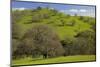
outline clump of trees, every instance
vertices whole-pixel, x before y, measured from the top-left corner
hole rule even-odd
[[[14,44],[17,45],[13,47],[14,50],[13,51],[14,59],[17,55],[17,57],[32,56],[34,57],[38,56],[41,56],[42,54],[43,58],[47,58],[61,56],[76,55],[86,55],[95,54],[96,50],[96,48],[95,43],[96,45],[95,38],[95,32],[93,31],[88,30],[81,32],[80,32],[73,38],[65,38],[65,40],[61,40],[61,42],[58,36],[51,28],[46,25],[38,25],[36,26],[35,26],[31,29],[26,32],[21,40],[21,42],[17,41],[18,40],[13,39],[13,46]]]
[[[31,55],[35,56],[36,54],[39,55],[39,54],[43,55],[44,58],[51,57],[62,56],[64,54],[64,50],[60,42],[58,35],[49,27],[45,25],[38,25],[32,28],[32,29],[27,31],[23,37],[22,39],[22,43],[18,46],[16,52],[14,53],[18,52],[18,55],[25,55],[23,56],[27,55]],[[37,52],[38,53],[35,52],[36,50]]]
[[[95,36],[95,32],[94,31],[86,30],[87,31],[80,32],[75,36],[76,37],[71,39],[69,38],[64,38],[66,39],[61,41],[61,42],[65,50],[65,54],[66,56],[69,55],[95,55],[96,49],[96,43],[95,38],[96,40]]]
[[[87,55],[88,54],[95,54],[96,50],[95,52],[96,48],[96,36],[95,31],[91,30],[92,31],[89,30],[85,30],[87,31],[81,32],[75,36],[79,39],[77,40],[81,39],[86,40],[83,42],[87,42],[84,44],[86,45],[86,49],[83,50],[86,50]]]

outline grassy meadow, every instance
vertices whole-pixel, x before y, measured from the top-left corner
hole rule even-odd
[[[65,63],[69,62],[67,63],[74,62],[84,62],[85,61],[86,62],[91,61],[95,61],[96,59],[95,60],[95,55],[77,55],[75,56],[70,56],[62,57],[64,56],[60,57],[52,58],[44,59],[40,57],[41,58],[33,58],[35,59],[28,57],[29,58],[19,59],[13,60],[12,65],[13,66],[15,66],[20,65],[18,66],[23,65],[33,65],[42,64],[46,64],[59,63]]]

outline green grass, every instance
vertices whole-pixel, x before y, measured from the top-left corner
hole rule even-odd
[[[74,62],[88,61],[95,61],[96,59],[95,60],[95,55],[78,55],[74,56],[67,56],[63,57],[65,56],[53,58],[44,59],[42,58],[33,58],[35,59],[30,58],[26,58],[22,59],[12,60],[12,66],[19,65],[28,65],[41,64],[45,64],[56,63],[60,63],[67,62],[65,63]]]

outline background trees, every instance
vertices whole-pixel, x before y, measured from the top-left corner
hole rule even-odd
[[[94,31],[86,30],[87,31],[80,32],[74,37],[76,38],[69,39],[71,38],[66,38],[60,42],[62,43],[64,50],[65,48],[65,53],[66,57],[68,55],[85,55],[89,54],[87,55],[95,54],[96,50],[95,52],[96,48],[95,43],[96,45],[95,38],[95,32]]]
[[[86,30],[86,31],[78,33],[76,36],[78,40],[78,42],[82,47],[83,51],[81,52],[84,52],[86,54],[95,54],[96,46],[95,47],[96,42],[95,39],[96,39],[95,35],[95,31]],[[83,43],[83,47],[82,45]],[[81,43],[81,41],[82,41],[82,42]]]

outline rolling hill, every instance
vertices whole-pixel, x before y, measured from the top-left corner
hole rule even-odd
[[[25,32],[31,28],[35,26],[33,25],[44,24],[45,24],[52,27],[56,32],[59,36],[61,40],[67,37],[72,38],[78,33],[86,30],[94,30],[91,28],[95,23],[95,18],[86,16],[80,16],[74,15],[76,16],[71,16],[67,14],[65,14],[56,10],[47,8],[43,8],[39,7],[37,9],[23,10],[22,11],[18,10],[12,11],[12,15],[13,21],[11,22],[14,22],[18,24],[19,26],[19,28],[20,32],[19,32],[21,36],[22,37]]]

